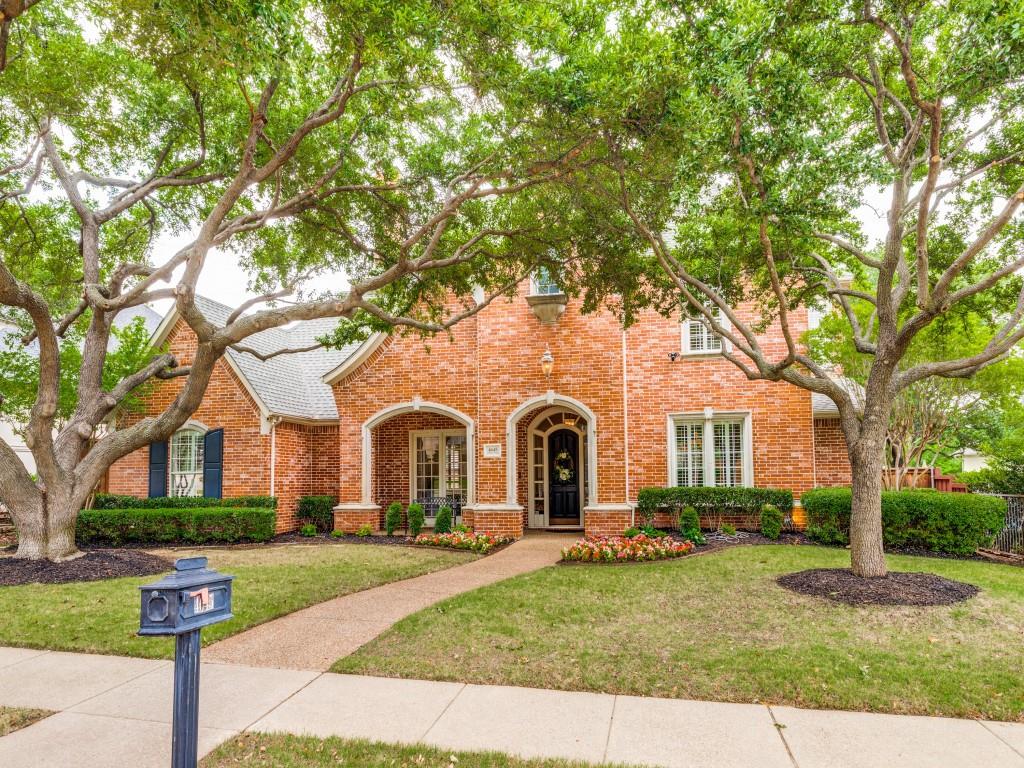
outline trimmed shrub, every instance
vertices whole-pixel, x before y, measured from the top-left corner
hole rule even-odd
[[[372,536],[373,530],[370,524],[364,524],[357,529],[356,535],[360,537],[367,537]]]
[[[312,523],[308,523],[301,526],[299,530],[299,535],[306,537],[312,537],[316,536],[317,532],[317,527]]]
[[[423,527],[425,518],[424,509],[419,503],[413,502],[408,505],[407,511],[408,529],[410,536],[414,537],[418,536]]]
[[[927,490],[882,491],[882,512],[883,542],[890,547],[912,547],[950,554],[967,555],[974,553],[979,547],[989,546],[1005,522],[1006,502],[998,497]],[[801,500],[807,515],[807,536],[813,540],[828,544],[844,544],[848,542],[852,495],[850,488],[829,488],[809,491],[802,495]]]
[[[337,503],[336,497],[328,495],[312,495],[300,497],[297,504],[297,516],[300,520],[307,521],[315,526],[318,531],[325,532],[332,530],[334,526],[334,520],[333,509]]]
[[[766,504],[762,507],[760,521],[761,533],[767,538],[773,540],[778,540],[781,534],[784,520],[783,513],[775,506],[771,504]]]
[[[277,498],[270,496],[241,496],[229,498],[215,498],[186,496],[176,497],[161,497],[149,498],[115,494],[99,493],[94,496],[92,510],[117,509],[175,509],[213,507],[218,508],[256,508],[277,509]]]
[[[274,537],[276,514],[271,508],[198,508],[194,509],[127,509],[83,510],[79,515],[76,528],[77,541],[83,544],[100,543],[118,546],[131,543],[146,544],[184,544],[189,545],[215,543],[262,542]]]
[[[388,536],[393,535],[395,530],[401,527],[402,510],[400,502],[393,502],[387,508],[385,516],[385,531]]]
[[[693,505],[687,505],[680,510],[678,519],[680,532],[682,536],[696,545],[701,545],[707,542],[701,530],[700,525],[699,514]]]
[[[668,488],[643,488],[638,495],[637,512],[643,519],[652,518],[657,510],[664,509],[674,513],[673,518],[686,506],[691,506],[697,510],[699,516],[712,517],[716,515],[744,516],[756,521],[764,504],[772,504],[784,512],[789,512],[793,505],[792,491],[764,488],[736,487],[672,487]]]
[[[450,507],[446,505],[442,505],[438,510],[435,519],[433,530],[435,534],[451,533],[452,523],[452,511]]]

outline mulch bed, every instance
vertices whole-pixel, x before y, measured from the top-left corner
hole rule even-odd
[[[378,535],[360,536],[353,534],[347,534],[343,536],[333,536],[329,534],[319,533],[314,536],[304,536],[294,532],[278,535],[273,538],[272,543],[303,544],[323,544],[327,543],[348,544],[366,544],[392,546],[406,546],[411,544],[407,537],[403,535],[394,536]]]
[[[950,605],[970,599],[981,591],[976,586],[948,579],[929,573],[890,572],[886,577],[864,578],[856,576],[849,569],[811,569],[778,577],[776,582],[781,586],[797,593],[825,598],[850,605],[884,605],[919,606]]]
[[[143,551],[131,549],[88,550],[85,555],[67,562],[58,563],[42,560],[28,560],[11,557],[0,557],[0,586],[12,586],[33,583],[59,584],[63,583],[96,581],[105,579],[163,574],[173,569],[173,563],[166,559]]]

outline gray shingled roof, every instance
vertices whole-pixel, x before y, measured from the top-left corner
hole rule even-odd
[[[293,354],[285,354],[263,361],[247,353],[228,350],[227,354],[268,409],[276,415],[315,420],[330,420],[339,418],[330,386],[322,382],[322,376],[339,365],[354,352],[359,344],[353,344],[340,349],[323,349]],[[300,348],[314,343],[316,338],[330,333],[337,325],[337,319],[321,319],[299,322],[291,326],[266,330],[248,338],[243,344],[266,354],[289,348]],[[211,322],[220,325],[225,324],[233,309],[210,299],[196,296],[196,305]]]
[[[816,416],[838,416],[839,412],[838,408],[833,400],[828,396],[824,394],[816,392],[812,394],[812,413]],[[851,379],[840,376],[834,377],[835,382],[848,391],[853,397],[855,404],[863,397],[863,387]]]

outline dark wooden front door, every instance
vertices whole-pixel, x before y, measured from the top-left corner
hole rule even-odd
[[[571,526],[580,524],[580,464],[579,437],[577,433],[568,429],[560,429],[551,433],[548,438],[549,519],[548,524],[552,526]]]

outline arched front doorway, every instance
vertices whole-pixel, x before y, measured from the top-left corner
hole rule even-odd
[[[533,419],[527,430],[527,455],[523,458],[528,462],[527,503],[529,528],[580,528],[583,524],[583,511],[590,493],[588,478],[588,422],[580,413],[562,406],[556,406],[544,410]]]

